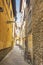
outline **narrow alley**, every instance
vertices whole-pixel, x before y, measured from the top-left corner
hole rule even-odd
[[[43,0],[0,0],[0,65],[43,65]]]
[[[8,54],[0,63],[0,65],[31,65],[29,62],[29,64],[25,61],[24,60],[22,51],[24,51],[20,49],[19,46],[15,46]]]

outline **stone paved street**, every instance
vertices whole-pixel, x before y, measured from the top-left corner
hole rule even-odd
[[[21,55],[21,51],[20,48],[17,46],[15,46],[11,52],[0,62],[0,65],[31,65],[29,64],[25,61],[24,62],[23,53]]]

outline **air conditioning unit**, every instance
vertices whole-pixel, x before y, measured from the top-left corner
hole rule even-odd
[[[0,12],[3,12],[3,8],[1,6],[0,8]]]

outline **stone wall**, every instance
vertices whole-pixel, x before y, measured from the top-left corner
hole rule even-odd
[[[32,28],[33,40],[33,65],[43,65],[43,0],[33,0],[34,5],[33,5],[32,18]]]

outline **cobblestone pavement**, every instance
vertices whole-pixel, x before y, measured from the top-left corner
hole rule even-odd
[[[21,55],[21,51],[19,47],[17,46],[15,46],[11,51],[0,63],[0,65],[31,65],[29,64],[25,61],[24,62],[23,53]]]

